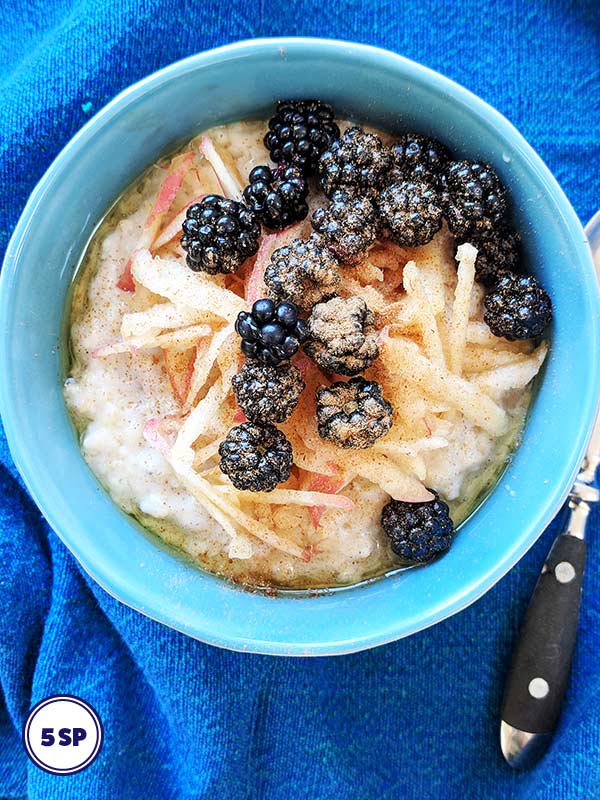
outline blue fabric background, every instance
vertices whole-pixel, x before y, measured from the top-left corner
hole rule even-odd
[[[479,602],[457,616],[404,641],[349,657],[288,660],[219,651],[173,632],[120,605],[89,580],[37,512],[22,487],[2,437],[0,446],[0,794],[2,798],[148,800],[178,798],[324,799],[519,798],[554,800],[600,798],[600,599],[598,513],[594,512],[583,612],[570,694],[555,747],[533,773],[518,775],[504,766],[498,747],[498,712],[503,676],[514,636],[554,532],[549,530],[521,563]],[[85,121],[121,89],[150,72],[188,54],[237,39],[281,34],[330,36],[385,46],[447,74],[489,101],[514,122],[553,170],[584,222],[600,203],[600,7],[596,0],[466,0],[444,4],[425,0],[353,0],[323,1],[177,0],[3,0],[0,33],[0,247],[2,251],[31,189],[57,153]],[[20,744],[20,730],[29,706],[45,696],[66,691],[91,700],[104,720],[107,741],[99,758],[87,771],[70,777],[51,777],[29,763]]]

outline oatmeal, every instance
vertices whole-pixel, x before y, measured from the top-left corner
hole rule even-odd
[[[548,345],[538,338],[549,318],[545,294],[533,278],[513,277],[511,255],[498,238],[507,199],[483,168],[449,170],[455,193],[449,206],[435,174],[448,152],[412,142],[338,123],[317,103],[308,117],[324,137],[321,182],[313,175],[320,163],[317,145],[307,147],[300,130],[293,142],[285,142],[287,105],[271,123],[268,143],[275,166],[266,167],[265,122],[238,122],[209,131],[149,171],[120,199],[96,234],[77,275],[71,310],[71,365],[64,396],[79,432],[83,456],[116,503],[152,532],[189,555],[201,567],[247,584],[305,588],[355,583],[403,564],[424,563],[449,548],[457,527],[494,482],[517,442]],[[473,182],[484,190],[482,210],[463,200]],[[419,541],[408,530],[418,516],[421,534]],[[284,147],[299,160],[286,164]]]

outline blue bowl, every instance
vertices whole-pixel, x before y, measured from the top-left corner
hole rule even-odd
[[[34,190],[9,244],[0,283],[1,362],[5,373],[0,390],[0,406],[12,455],[31,494],[52,526],[90,575],[110,594],[154,619],[214,645],[255,652],[296,655],[341,654],[375,646],[415,632],[457,612],[482,595],[519,560],[559,509],[577,472],[596,410],[600,387],[598,354],[598,288],[584,234],[575,214],[550,172],[516,130],[495,110],[450,80],[392,53],[362,45],[312,39],[271,39],[238,43],[185,59],[151,76],[119,95],[91,120],[62,151]],[[409,128],[439,137],[461,156],[489,160],[510,188],[516,224],[523,233],[526,257],[553,297],[555,312],[551,352],[520,448],[492,494],[463,526],[450,553],[433,565],[314,597],[289,593],[275,598],[245,591],[202,571],[145,533],[113,504],[82,459],[62,396],[65,305],[77,261],[106,210],[135,177],[172,145],[214,125],[257,115],[267,116],[277,97],[318,96],[333,102],[340,116],[364,120],[390,131]]]

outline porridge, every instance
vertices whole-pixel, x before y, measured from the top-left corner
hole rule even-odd
[[[535,279],[519,273],[518,236],[508,228],[506,192],[488,165],[453,160],[443,145],[415,134],[397,137],[335,121],[325,103],[298,101],[280,104],[271,122],[237,122],[208,131],[145,173],[120,199],[95,235],[76,278],[71,309],[71,363],[64,396],[79,433],[84,458],[116,503],[152,532],[189,555],[200,566],[244,584],[302,588],[350,584],[404,565],[427,563],[449,549],[459,523],[471,513],[498,476],[518,442],[537,374],[549,348],[542,335],[551,318],[550,299]]]

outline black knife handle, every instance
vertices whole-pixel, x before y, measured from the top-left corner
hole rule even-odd
[[[556,540],[549,554],[535,589],[521,630],[506,684],[502,710],[502,719],[515,728],[532,733],[551,733],[555,731],[560,716],[563,698],[567,687],[578,624],[582,584],[586,555],[585,540],[562,533]]]

